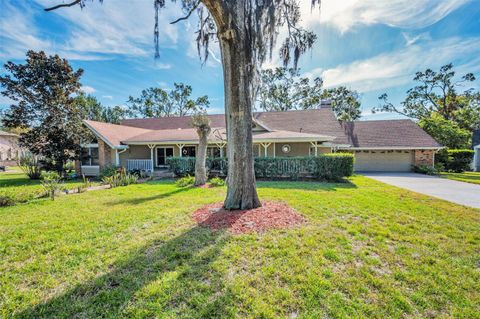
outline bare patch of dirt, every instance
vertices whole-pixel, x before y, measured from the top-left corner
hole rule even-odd
[[[215,230],[226,229],[235,234],[258,232],[263,232],[270,229],[275,229],[292,228],[306,222],[306,219],[295,210],[286,204],[272,201],[262,201],[262,207],[249,210],[239,210],[229,211],[222,208],[223,203],[218,203],[207,205],[195,211],[192,216],[195,221],[201,226],[210,228]]]

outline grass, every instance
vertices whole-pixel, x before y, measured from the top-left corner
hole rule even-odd
[[[45,195],[45,191],[41,184],[41,180],[30,180],[19,168],[10,168],[9,171],[0,173],[0,197],[5,196],[13,198],[15,202],[26,202]],[[66,189],[73,189],[83,184],[83,181],[79,180],[66,180],[64,182]]]
[[[434,318],[479,318],[480,310],[480,210],[468,208],[389,186],[358,175],[347,184],[296,182],[259,182],[259,193],[262,199],[286,201],[308,219],[308,223],[297,229],[272,231],[262,234],[231,235],[221,231],[213,232],[195,225],[190,217],[191,212],[205,204],[223,200],[226,188],[177,188],[173,182],[155,182],[61,197],[54,202],[42,200],[0,209],[0,318],[322,318]]]
[[[478,184],[480,185],[480,172],[469,172],[457,173],[443,172],[439,174],[442,177],[448,178],[448,179],[460,181],[469,183]]]

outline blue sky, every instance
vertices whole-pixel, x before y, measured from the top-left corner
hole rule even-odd
[[[192,85],[195,95],[209,95],[211,102],[210,113],[223,113],[223,82],[221,65],[218,60],[219,52],[216,43],[211,49],[211,57],[206,65],[201,66],[196,52],[195,35],[196,19],[170,26],[169,22],[182,15],[179,5],[171,4],[161,13],[160,33],[161,57],[157,61],[153,57],[153,34],[154,16],[152,0],[104,0],[103,5],[90,1],[83,10],[77,7],[64,9],[48,13],[43,11],[43,7],[59,3],[64,0],[0,0],[0,62],[2,66],[8,59],[21,63],[28,49],[41,50],[68,58],[74,67],[85,71],[81,81],[85,92],[94,95],[106,106],[124,105],[129,95],[137,96],[142,89],[153,86],[159,86],[167,89],[173,86],[173,82],[183,82]],[[360,92],[364,119],[376,119],[397,117],[391,114],[370,114],[371,107],[378,105],[378,96],[387,91],[393,103],[399,103],[412,83],[413,74],[428,67],[436,69],[445,64],[453,61],[459,74],[473,72],[480,78],[480,0],[322,0],[322,9],[310,12],[310,0],[302,0],[303,25],[317,33],[318,40],[313,50],[302,57],[300,64],[301,72],[308,77],[320,76],[324,79],[326,87],[345,85]],[[279,65],[279,59],[275,57],[264,66],[269,67]],[[8,105],[8,100],[0,96],[0,107]]]

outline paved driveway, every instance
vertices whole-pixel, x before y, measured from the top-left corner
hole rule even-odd
[[[415,192],[424,194],[439,198],[462,205],[478,208],[480,208],[480,185],[473,184],[451,180],[434,176],[429,176],[421,174],[411,173],[389,173],[379,172],[377,173],[360,173],[365,176],[391,185],[407,189]]]

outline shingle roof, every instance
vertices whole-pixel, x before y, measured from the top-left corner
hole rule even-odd
[[[375,121],[355,121],[342,124],[349,143],[354,147],[369,148],[381,147],[379,148],[392,147],[408,147],[437,148],[442,146],[437,142],[414,122],[410,120],[377,120]]]
[[[86,120],[85,123],[88,127],[92,129],[104,140],[112,146],[116,147],[120,146],[122,141],[127,139],[147,132],[151,132],[150,130],[139,128],[126,126],[94,121]]]
[[[333,112],[330,108],[321,108],[323,109],[302,110],[298,110],[282,112],[255,112],[253,116],[260,123],[272,130],[279,131],[287,131],[331,136],[335,137],[334,143],[341,144],[347,144],[347,139],[340,124],[336,119]],[[182,117],[170,117],[158,118],[136,119],[125,119],[120,124],[124,125],[149,129],[186,129],[191,128],[191,116],[186,116]],[[209,115],[212,127],[225,127],[225,115],[221,114]]]

